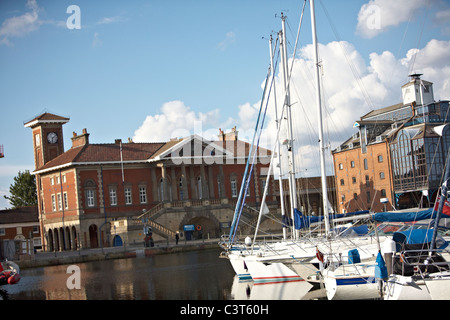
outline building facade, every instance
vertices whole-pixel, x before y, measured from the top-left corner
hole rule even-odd
[[[333,158],[336,176],[336,188],[340,212],[367,209],[378,211],[430,206],[436,197],[436,192],[440,186],[449,148],[450,134],[447,124],[450,119],[449,101],[434,101],[432,83],[420,79],[421,74],[413,74],[410,81],[401,87],[403,99],[402,103],[372,111],[359,119],[354,125],[359,131],[333,151]]]
[[[38,209],[35,205],[28,207],[22,207],[10,209],[0,210],[0,259],[18,260],[17,261],[30,259],[34,254],[34,249],[41,249],[42,246],[40,229],[38,215]]]
[[[135,143],[130,140],[125,144],[118,138],[114,143],[94,144],[89,143],[89,134],[85,128],[80,135],[73,132],[71,149],[64,150],[62,126],[70,120],[47,112],[24,124],[32,129],[39,214],[44,249],[52,251],[120,245],[127,243],[142,242],[150,229],[155,240],[174,239],[176,231],[183,237],[191,239],[202,237],[218,237],[229,228],[234,212],[234,205],[239,193],[250,145],[238,139],[238,133],[234,127],[231,133],[224,134],[220,129],[219,141],[208,141],[196,135],[160,143]],[[271,156],[267,150],[260,148],[258,160],[252,172],[252,180],[247,192],[246,202],[255,206],[262,200],[260,195]],[[274,192],[270,186],[269,195]],[[275,200],[274,194],[268,198]]]

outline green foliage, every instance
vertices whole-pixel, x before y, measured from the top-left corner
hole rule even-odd
[[[35,176],[30,174],[29,170],[25,170],[23,173],[19,171],[18,175],[14,179],[14,184],[11,184],[9,190],[11,195],[10,197],[4,196],[5,199],[9,200],[10,203],[14,208],[26,206],[33,206],[37,205],[37,196],[36,189]]]

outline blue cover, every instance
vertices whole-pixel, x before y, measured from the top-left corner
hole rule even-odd
[[[432,239],[433,229],[411,229],[406,231],[400,232],[395,232],[393,235],[393,239],[394,241],[399,243],[414,244],[421,244],[430,243]]]
[[[437,215],[435,211],[433,215],[433,208],[428,209],[416,212],[384,212],[376,213],[373,217],[374,220],[380,222],[405,222],[418,221],[426,219],[432,219]]]
[[[299,211],[300,210],[294,209],[294,224],[296,229],[299,230],[303,228],[307,228],[312,223],[318,222],[323,220],[325,216],[305,216]],[[369,213],[368,209],[363,211],[352,212],[343,214],[328,215],[330,219],[334,219],[353,216],[356,215],[365,214]]]
[[[348,263],[351,264],[359,263],[361,262],[359,253],[357,249],[353,249],[348,251]]]
[[[376,260],[377,265],[375,267],[375,278],[380,279],[387,279],[388,277],[388,273],[386,265],[384,260],[381,254],[381,252],[378,252],[378,254]]]

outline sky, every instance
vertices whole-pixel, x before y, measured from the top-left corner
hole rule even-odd
[[[23,124],[45,111],[71,118],[64,128],[65,149],[70,148],[72,131],[80,133],[84,127],[90,134],[90,143],[113,143],[115,139],[132,139],[136,142],[159,142],[195,133],[214,140],[220,129],[227,131],[236,126],[242,140],[251,141],[260,107],[267,105],[267,116],[261,145],[271,148],[276,135],[274,95],[279,100],[285,95],[278,67],[276,71],[269,102],[263,99],[263,88],[270,64],[269,36],[276,38],[281,26],[281,15],[286,16],[286,31],[291,79],[291,99],[297,155],[296,164],[299,175],[318,176],[317,121],[309,0],[301,20],[303,0],[182,0],[135,0],[131,1],[81,0],[0,0],[0,145],[4,146],[5,157],[0,160],[0,209],[11,206],[4,198],[19,171],[34,170],[33,147],[30,128],[24,128]],[[435,100],[450,100],[450,2],[442,0],[315,0],[315,7],[320,60],[326,142],[329,151],[344,141],[354,132],[353,123],[369,111],[401,102],[401,86],[407,82],[410,73],[423,73],[422,79],[434,82]],[[300,20],[301,24],[298,43],[295,47]],[[327,173],[332,174],[331,164]],[[278,113],[281,103],[277,102]]]

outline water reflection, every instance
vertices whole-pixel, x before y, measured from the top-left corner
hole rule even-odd
[[[206,250],[193,252],[178,253],[148,257],[100,261],[77,264],[80,268],[81,289],[68,289],[66,283],[71,274],[67,274],[67,265],[22,270],[22,278],[19,284],[5,288],[11,300],[122,300],[134,299],[139,300],[222,300],[231,299],[231,286],[234,277],[234,273],[228,260],[219,258],[219,250]]]

